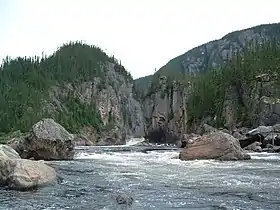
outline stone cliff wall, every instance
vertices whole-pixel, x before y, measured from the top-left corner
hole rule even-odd
[[[225,127],[232,129],[233,127],[242,125],[245,126],[249,125],[255,127],[262,125],[272,125],[280,122],[280,102],[277,91],[277,79],[274,75],[266,74],[262,74],[257,76],[254,81],[252,81],[250,85],[244,85],[239,87],[233,86],[228,88],[226,92],[226,97],[224,102],[223,111],[223,117],[225,121]]]
[[[97,109],[100,115],[102,123],[103,131],[98,133],[94,127],[90,126],[86,126],[80,130],[81,133],[94,143],[98,143],[107,139],[113,139],[114,144],[124,144],[126,138],[144,136],[144,129],[145,125],[140,104],[132,96],[132,82],[127,80],[124,76],[119,73],[114,63],[109,63],[103,67],[104,71],[103,77],[96,77],[89,81],[76,84],[66,84],[54,87],[51,89],[50,94],[51,101],[47,102],[46,109],[53,114],[60,110],[67,112],[67,108],[64,104],[62,100],[68,97],[73,98],[77,98],[81,103],[93,106],[92,109]]]
[[[146,96],[142,102],[145,121],[147,126],[146,131],[146,136],[151,142],[164,143],[174,143],[180,139],[185,132],[185,122],[186,118],[185,103],[185,95],[184,88],[174,81],[171,86],[168,86],[166,77],[160,77],[159,82],[158,89],[151,93]]]

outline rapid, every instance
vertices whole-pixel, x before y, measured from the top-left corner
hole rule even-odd
[[[180,150],[169,145],[137,146],[144,139],[132,139],[122,146],[86,147],[77,147],[74,161],[52,161],[47,163],[56,169],[61,180],[56,184],[28,192],[11,191],[0,188],[0,209],[7,210],[21,209],[34,210],[48,210],[55,209],[60,210],[69,209],[74,210],[81,209],[85,210],[98,209],[102,210],[127,209],[143,210],[166,209],[199,209],[204,210],[219,209],[223,210],[230,209],[279,209],[280,203],[280,155],[275,153],[251,153],[252,159],[247,161],[234,161],[224,162],[211,160],[183,161],[176,159]],[[120,205],[116,203],[116,196],[121,194],[130,195],[133,199],[132,205]]]

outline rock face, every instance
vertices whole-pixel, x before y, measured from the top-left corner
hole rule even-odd
[[[230,160],[245,160],[250,159],[250,156],[243,151],[239,144],[238,140],[229,134],[221,132],[214,132],[216,133],[207,134],[202,136],[198,138],[192,143],[187,145],[181,152],[179,156],[180,160],[186,160],[205,159]]]
[[[77,84],[67,84],[63,86],[54,87],[50,92],[51,101],[46,104],[46,109],[52,113],[56,113],[59,109],[66,113],[69,112],[69,108],[63,103],[64,99],[70,97],[76,99],[81,103],[93,110],[98,109],[96,110],[100,115],[100,121],[101,119],[100,127],[102,127],[102,132],[98,131],[94,126],[89,125],[82,128],[78,131],[81,134],[95,145],[112,139],[111,144],[124,144],[126,139],[132,137],[144,137],[145,124],[140,103],[133,98],[132,93],[132,89],[133,85],[131,80],[127,78],[121,73],[118,65],[108,62],[102,68],[103,77],[94,77],[89,81]]]
[[[56,180],[56,173],[54,169],[48,166],[42,161],[35,161],[20,159],[19,154],[10,147],[1,145],[0,152],[0,184],[8,187],[12,189],[21,190],[27,190],[43,186],[51,183]]]
[[[220,64],[229,58],[237,51],[242,51],[245,45],[246,41],[255,40],[261,41],[263,39],[265,40],[271,37],[275,37],[278,41],[280,38],[279,34],[280,28],[280,23],[275,24],[269,24],[261,25],[254,27],[230,33],[218,40],[216,40],[206,43],[194,48],[183,54],[171,60],[164,66],[160,68],[158,72],[163,73],[175,73],[182,72],[186,74],[195,74],[207,71],[207,70]],[[148,81],[152,81],[152,76],[140,78],[135,81],[136,85],[146,87],[142,85],[147,85]]]
[[[182,137],[185,132],[185,122],[186,118],[185,105],[185,93],[183,88],[178,84],[174,82],[168,84],[167,78],[163,76],[159,78],[159,83],[158,87],[155,87],[155,91],[148,94],[145,98],[143,102],[143,107],[144,117],[146,121],[147,128],[146,133],[146,137],[153,143],[176,143]]]
[[[254,127],[261,125],[273,125],[280,122],[280,99],[277,98],[277,82],[278,80],[276,76],[272,74],[264,74],[256,76],[255,80],[251,81],[251,84],[243,84],[240,86],[236,85],[228,88],[226,93],[225,100],[223,107],[223,117],[225,122],[225,126],[232,130],[235,126],[239,124],[248,124]],[[245,110],[249,110],[246,113]]]
[[[222,107],[222,121],[227,129],[232,130],[236,127],[246,126],[245,127],[251,126],[256,127],[260,125],[272,125],[280,122],[280,100],[277,90],[279,89],[277,85],[279,78],[271,72],[273,70],[266,69],[264,74],[257,75],[254,80],[249,82],[251,84],[235,84],[228,87],[225,91],[224,101]],[[280,39],[280,23],[276,24],[270,24],[262,25],[230,33],[220,39],[209,42],[195,48],[171,60],[164,66],[157,71],[156,74],[167,75],[179,74],[194,75],[205,72],[214,67],[223,63],[229,58],[233,56],[236,51],[243,51],[247,41],[257,41],[268,40],[272,37],[279,41]],[[155,75],[149,76],[135,80],[135,85],[139,87],[139,89],[145,89],[148,83],[151,83]],[[196,125],[192,125],[191,132],[197,131]],[[153,103],[149,102],[149,106],[152,107]]]
[[[68,160],[73,159],[74,155],[74,150],[73,135],[64,129],[61,125],[57,123],[52,119],[43,119],[35,124],[30,131],[29,135],[19,143],[18,151],[21,157],[26,159],[33,158],[36,160]]]

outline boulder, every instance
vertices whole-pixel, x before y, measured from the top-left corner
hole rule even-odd
[[[18,151],[19,149],[20,142],[25,138],[13,138],[11,139],[7,142],[7,145],[14,149],[14,150]]]
[[[116,145],[116,141],[117,142],[115,138],[111,138],[110,137],[106,138],[103,138],[95,145],[100,146],[107,146]]]
[[[12,159],[20,159],[20,156],[19,155],[14,149],[7,145],[0,145],[0,157],[6,157]]]
[[[246,137],[239,132],[235,131],[234,131],[232,135],[233,135],[233,137],[239,140],[245,139]]]
[[[264,148],[265,148],[267,144],[271,144],[276,146],[280,146],[280,124],[276,124],[272,126],[260,126],[254,129],[249,131],[246,135],[248,140],[250,139],[250,145],[254,140],[257,141],[263,142],[262,143],[261,147]],[[258,137],[258,140],[257,139],[256,137]],[[249,144],[248,145],[245,146],[248,146]]]
[[[192,142],[196,140],[195,139],[199,138],[201,136],[193,133],[189,133],[191,134],[184,134],[182,140],[181,138],[180,144],[177,145],[181,148],[185,148],[188,144],[194,143]]]
[[[244,148],[246,150],[257,152],[262,152],[262,146],[261,148],[262,143],[260,142],[255,142],[249,145]]]
[[[255,142],[261,142],[261,146],[264,140],[264,136],[261,134],[255,134],[253,135],[252,135],[248,137],[247,137],[244,139],[239,139],[239,141],[241,148],[244,148],[254,143]]]
[[[0,184],[6,186],[7,186],[11,189],[22,190],[26,190],[35,188],[54,182],[56,179],[56,173],[54,169],[47,165],[42,161],[33,161],[29,160],[21,159],[19,155],[15,150],[10,147],[6,145],[0,145]]]
[[[267,144],[265,148],[264,147],[262,151],[265,152],[273,152],[271,153],[276,152],[280,152],[280,146],[274,146],[270,144]]]
[[[220,128],[219,131],[230,134],[231,133],[228,129],[222,128]]]
[[[116,196],[116,200],[117,204],[123,205],[130,206],[132,205],[134,198],[129,195],[125,194],[121,194]]]
[[[1,137],[5,140],[3,142],[7,145],[11,147],[15,150],[17,151],[19,144],[20,141],[26,137],[26,133],[22,133],[20,130],[16,130],[18,131],[15,131],[11,133],[7,134]]]
[[[122,133],[120,128],[116,126],[115,127],[109,130],[104,132],[99,140],[96,144],[98,146],[103,146],[120,145],[124,145],[125,143],[125,133]]]
[[[250,130],[247,134],[247,136],[250,136],[258,134],[263,134],[261,135],[265,136],[274,132],[273,126],[260,126],[252,130]]]
[[[280,151],[280,146],[273,146],[273,151],[279,153]]]
[[[202,126],[202,130],[203,134],[209,134],[214,133],[219,131],[219,130],[207,124],[203,124]]]
[[[77,146],[93,146],[94,144],[93,142],[88,139],[85,135],[80,134],[76,134],[75,136],[74,134],[74,138],[73,141],[76,147]]]
[[[192,144],[188,144],[180,153],[179,158],[182,160],[209,159],[226,160],[245,160],[250,159],[250,155],[244,152],[240,146],[239,141],[229,134],[221,132],[217,132],[213,133],[207,134],[196,139]]]
[[[21,159],[11,159],[7,157],[0,156],[0,184],[7,186],[11,189],[22,190],[27,190],[37,188],[53,182],[56,180],[56,173],[54,169],[47,165],[42,161],[36,161]]]
[[[66,129],[52,119],[47,118],[40,121],[33,125],[28,136],[21,141],[20,140],[18,151],[21,157],[26,159],[33,158],[36,160],[68,160],[73,159],[74,155],[74,148],[73,135],[69,133]]]

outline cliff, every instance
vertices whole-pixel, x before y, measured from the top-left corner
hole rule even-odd
[[[226,62],[235,52],[239,51],[243,51],[246,41],[261,41],[269,39],[274,36],[278,40],[280,40],[280,23],[276,23],[274,24],[265,24],[261,25],[238,31],[232,32],[226,35],[220,39],[211,41],[194,48],[179,56],[174,58],[156,72],[162,75],[179,74],[186,74],[184,75],[203,73]],[[143,87],[150,83],[152,79],[152,75],[136,79],[134,82],[136,86]]]
[[[219,128],[225,128],[231,130],[238,128],[245,127],[252,128],[261,125],[272,125],[280,122],[280,104],[279,83],[278,79],[280,75],[279,69],[280,49],[280,24],[268,24],[230,33],[222,38],[199,46],[172,60],[153,75],[146,77],[142,80],[141,78],[134,81],[135,86],[134,88],[135,96],[141,99],[147,127],[147,134],[151,141],[162,142],[176,142],[178,138],[184,138],[182,133],[202,133],[202,125],[206,123]],[[181,84],[181,88],[174,91],[174,86],[165,84],[167,80],[176,81]],[[148,88],[144,88],[141,84],[149,82]],[[175,112],[177,116],[173,115]]]
[[[199,132],[201,124],[207,123],[213,126],[231,129],[244,126],[249,127],[279,123],[280,119],[279,68],[280,50],[279,39],[279,32],[280,24],[269,24],[231,33],[220,39],[202,45],[172,60],[158,71],[155,75],[146,77],[144,87],[141,79],[134,81],[118,60],[105,54],[100,48],[77,42],[63,45],[52,55],[48,57],[18,58],[12,59],[7,56],[0,68],[0,132],[7,133],[19,130],[26,132],[37,122],[44,118],[52,118],[83,141],[85,139],[93,144],[102,145],[123,144],[127,138],[146,136],[151,142],[174,143],[183,138],[186,133]]]
[[[1,109],[0,130],[4,133],[19,130],[26,132],[35,123],[43,118],[53,118],[71,132],[80,134],[95,144],[106,144],[107,141],[111,144],[119,144],[124,143],[125,139],[131,137],[144,135],[144,122],[140,104],[132,96],[132,77],[116,59],[108,56],[100,49],[94,46],[86,45],[78,42],[66,44],[61,47],[51,56],[42,58],[26,58],[6,59],[1,67],[0,88]]]
[[[147,128],[146,134],[148,139],[152,142],[161,143],[173,143],[179,141],[185,133],[186,118],[185,101],[185,91],[183,86],[179,83],[175,81],[170,80],[169,81],[167,77],[163,76],[158,78],[159,82],[158,81],[157,86],[150,90],[150,92],[142,99],[144,117]]]

